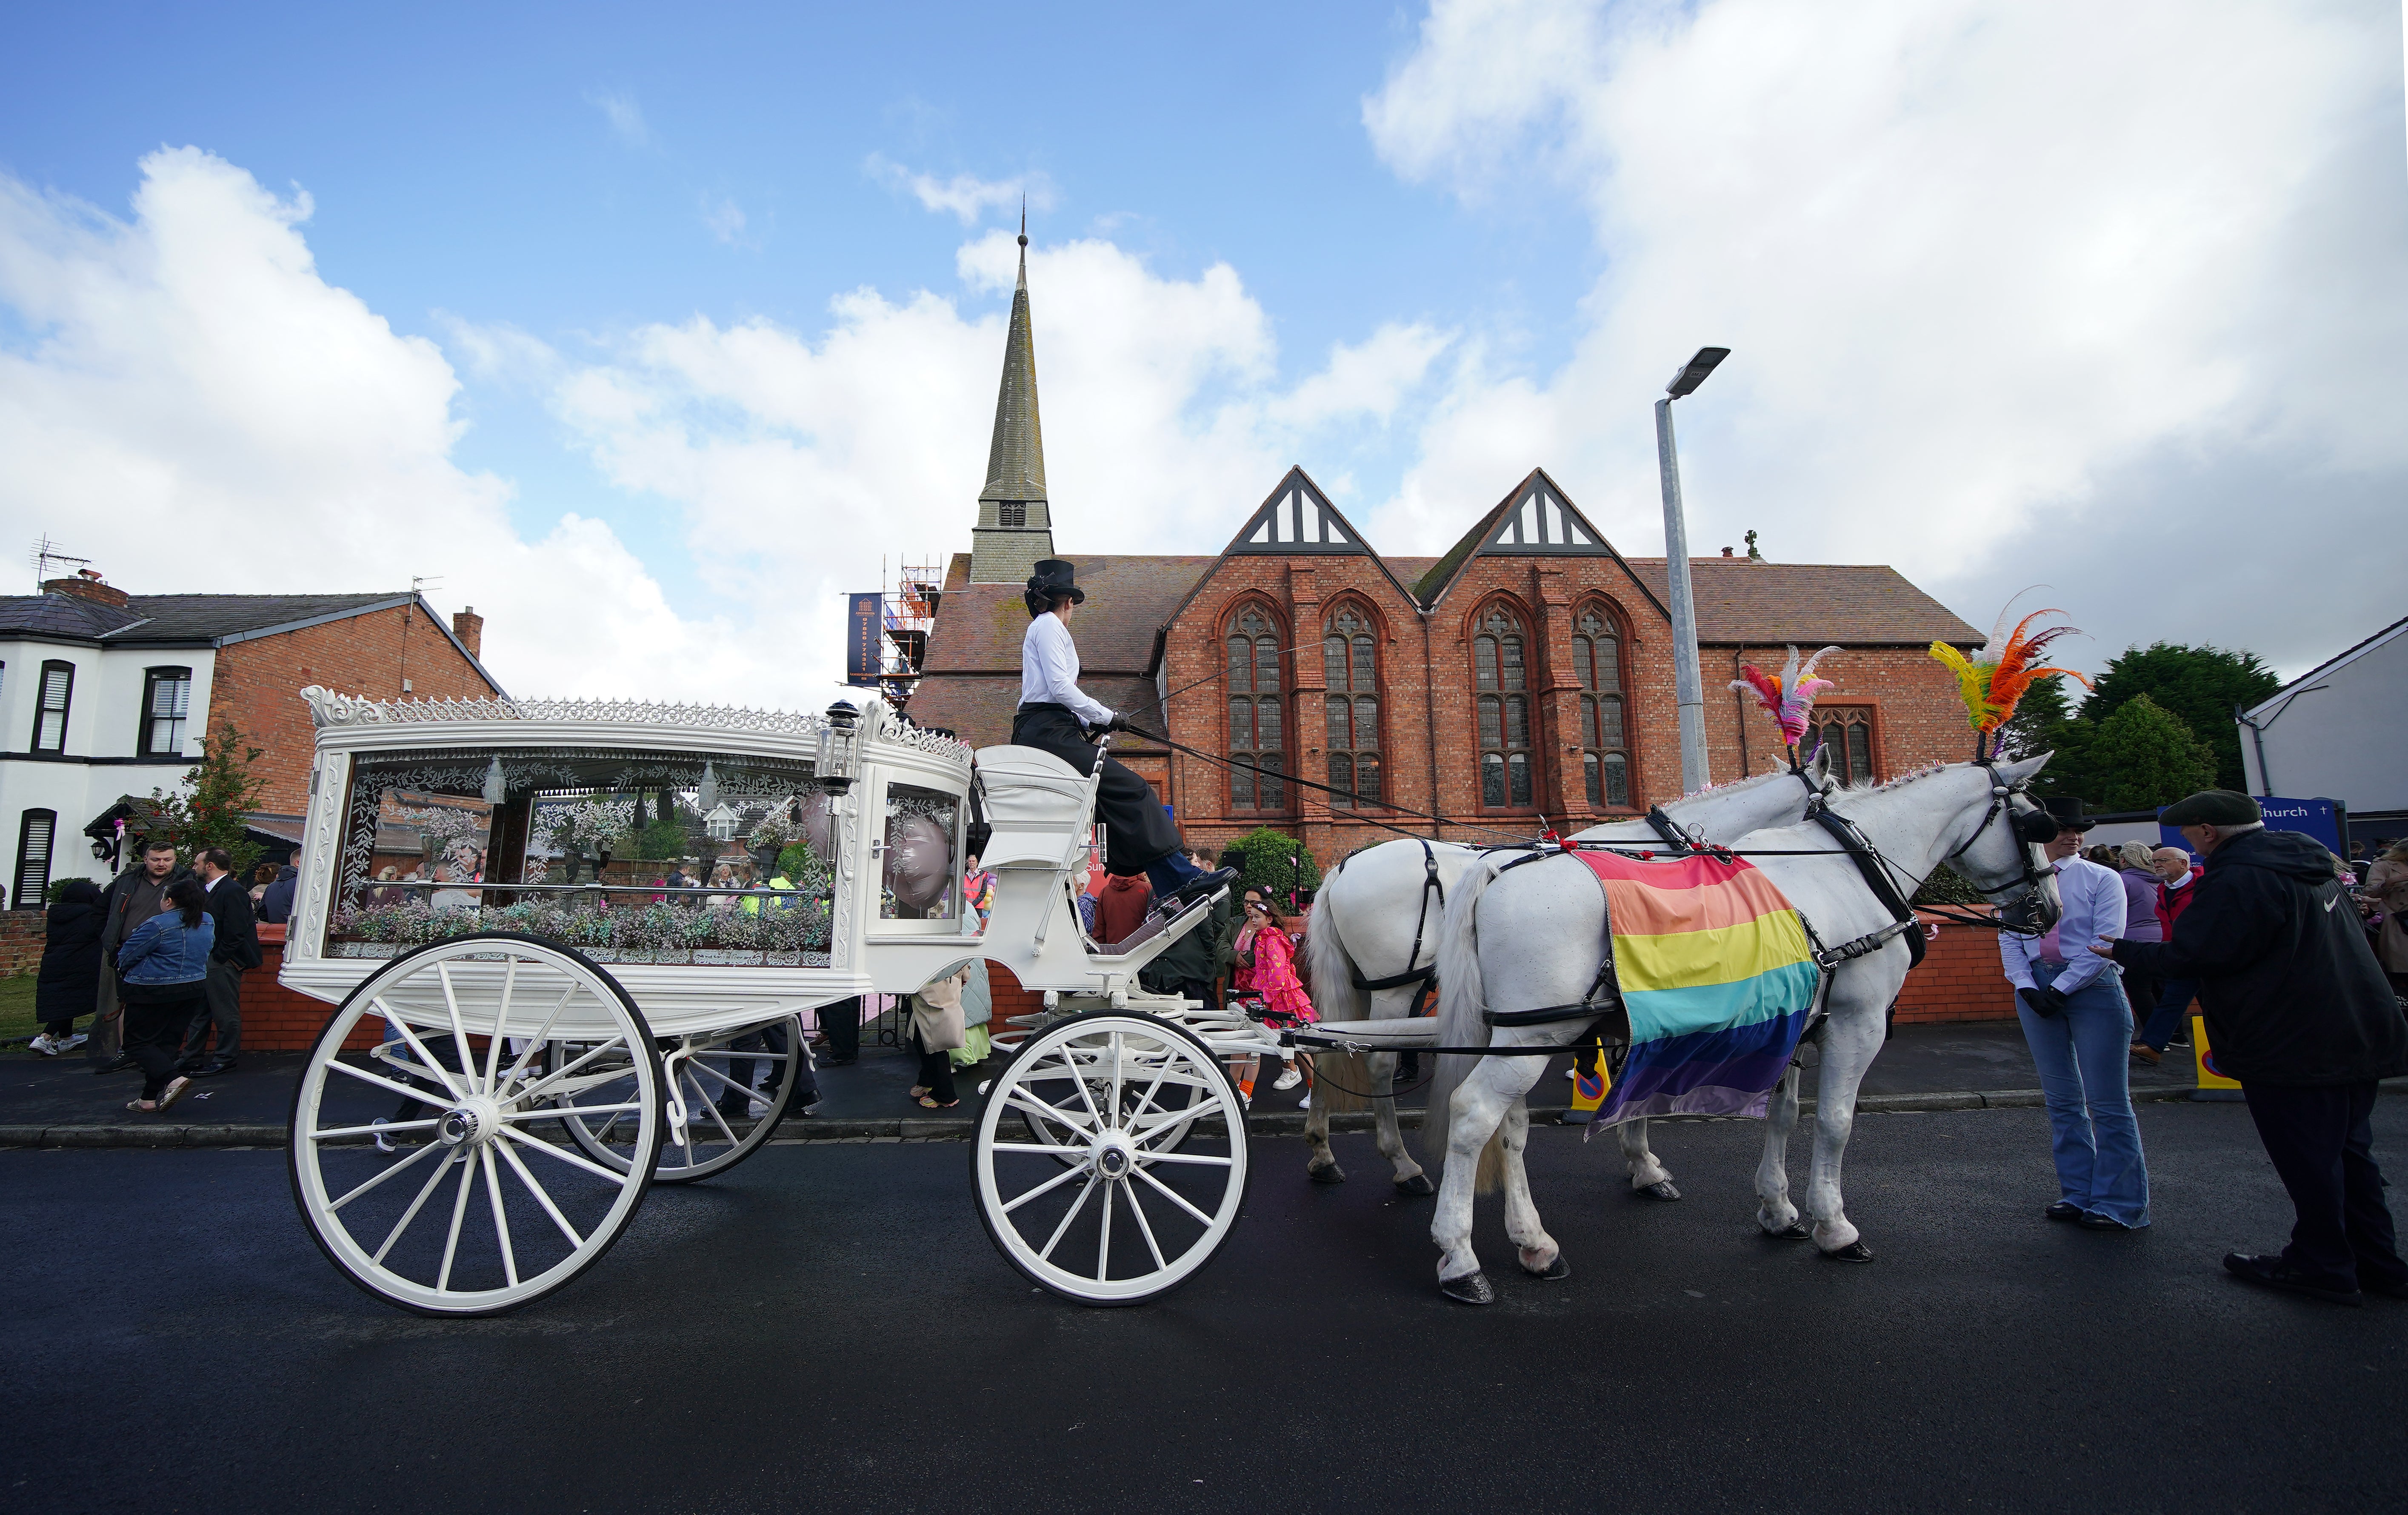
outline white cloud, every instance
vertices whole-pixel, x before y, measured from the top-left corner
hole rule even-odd
[[[717,240],[727,245],[752,245],[745,236],[747,218],[743,210],[732,198],[705,195],[702,201],[702,213],[704,223]]]
[[[334,592],[403,588],[414,574],[444,577],[443,600],[480,607],[490,665],[511,691],[805,703],[822,693],[741,606],[709,619],[681,618],[605,522],[569,513],[532,541],[511,530],[507,482],[454,465],[456,377],[432,342],[399,335],[354,295],[323,280],[297,227],[310,210],[305,197],[280,201],[240,169],[189,147],[148,156],[129,222],[0,177],[0,301],[27,337],[0,349],[0,522],[21,542],[45,532],[92,557],[115,583],[133,592]],[[480,363],[542,364],[541,343],[506,329],[479,349]]]
[[[999,180],[984,180],[965,172],[941,180],[932,174],[915,172],[875,152],[863,165],[869,176],[896,190],[910,193],[927,211],[953,214],[964,226],[975,225],[989,208],[1015,209],[1024,202],[1040,211],[1052,208],[1056,199],[1052,182],[1042,174],[1030,174]]]
[[[614,135],[626,146],[641,149],[652,146],[653,138],[638,102],[629,94],[613,92],[590,92],[585,96],[586,101],[602,112]]]
[[[1564,0],[1441,0],[1363,118],[1375,147],[1396,170],[1484,202],[1532,182],[1570,194],[1593,223],[1605,259],[1569,358],[1544,375],[1495,364],[1484,343],[1466,341],[1388,520],[1433,545],[1505,479],[1542,461],[1634,550],[1660,542],[1648,408],[1669,372],[1699,344],[1730,345],[1735,356],[1681,412],[1693,539],[1703,550],[1760,527],[1776,557],[1895,563],[1986,624],[1993,596],[2034,578],[2033,559],[2073,560],[2074,619],[2100,631],[2099,658],[2158,636],[2249,643],[2293,665],[2364,634],[2395,613],[2375,575],[2398,554],[2335,553],[2341,540],[2387,534],[2371,501],[2408,482],[2408,431],[2396,422],[2408,367],[2408,204],[2401,180],[2396,8],[2157,1],[2106,7],[1999,0],[1887,0],[1806,9],[1769,0],[1610,7]],[[2304,611],[2264,592],[2284,574],[2319,587]]]

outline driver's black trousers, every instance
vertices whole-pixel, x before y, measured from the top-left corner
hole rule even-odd
[[[1103,766],[1096,801],[1096,814],[1106,831],[1106,869],[1112,875],[1134,876],[1179,849],[1181,834],[1153,787],[1115,759],[1101,755],[1071,711],[1059,704],[1040,703],[1019,706],[1010,736],[1011,744],[1035,748],[1063,760],[1083,775],[1093,774],[1099,759]]]

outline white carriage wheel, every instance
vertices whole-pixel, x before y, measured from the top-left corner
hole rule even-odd
[[[1245,1115],[1233,1085],[1211,1050],[1183,1027],[1135,1011],[1101,1011],[1066,1019],[1033,1036],[992,1086],[981,1114],[972,1148],[973,1178],[982,1222],[1005,1259],[1031,1281],[1066,1297],[1099,1307],[1142,1303],[1175,1289],[1206,1265],[1227,1238],[1242,1208],[1248,1177]],[[1057,1144],[1025,1140],[1023,1119],[1032,1114],[1063,1136]],[[1191,1091],[1176,1109],[1165,1103],[1165,1091]],[[1217,1118],[1221,1136],[1197,1129]]]
[[[313,1237],[337,1269],[366,1291],[423,1315],[475,1316],[502,1313],[557,1291],[596,1263],[625,1229],[646,1193],[663,1135],[661,1062],[638,1007],[606,971],[569,947],[517,934],[474,934],[423,947],[381,965],[346,997],[314,1044],[295,1092],[287,1156],[297,1206]],[[557,1098],[617,1085],[629,1091],[633,1163],[624,1171],[584,1158],[557,1131],[566,1119]],[[565,1065],[542,1055],[564,1027],[574,1027],[580,1051]],[[392,1028],[371,1051],[344,1054],[344,1044],[364,1028]],[[591,1095],[575,1107],[589,1118],[604,1114]]]
[[[656,1183],[688,1183],[724,1173],[767,1143],[789,1107],[807,1052],[798,1017],[691,1036],[664,1051],[667,1085],[681,1099],[686,1116],[681,1143],[674,1130],[665,1130],[652,1179]],[[585,1155],[624,1172],[635,1149],[636,1124],[628,1113],[615,1112],[606,1117],[568,1116],[562,1124]],[[581,1048],[556,1043],[549,1055],[557,1060],[574,1057]],[[624,1103],[632,1085],[624,1081],[605,1103]],[[751,1082],[765,1066],[771,1078],[755,1089]],[[757,1041],[755,1048],[732,1045],[742,1041]]]

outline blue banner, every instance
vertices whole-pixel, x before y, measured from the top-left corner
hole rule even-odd
[[[2329,798],[2292,798],[2256,796],[2268,830],[2298,832],[2311,836],[2337,855],[2345,855],[2342,842],[2336,803]],[[2189,850],[2176,828],[2160,825],[2164,846]]]
[[[880,592],[850,593],[847,622],[846,681],[849,685],[877,687],[882,671],[884,651],[883,596]]]

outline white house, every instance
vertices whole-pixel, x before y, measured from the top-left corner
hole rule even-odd
[[[2295,798],[2327,797],[2347,805],[2353,819],[2408,809],[2408,619],[2401,619],[2288,683],[2270,698],[2238,715],[2238,732],[2251,793]]]

